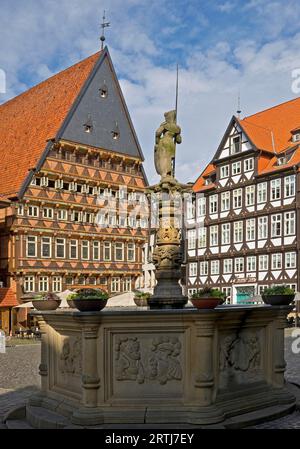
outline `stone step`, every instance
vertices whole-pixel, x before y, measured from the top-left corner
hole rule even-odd
[[[27,406],[26,411],[26,418],[28,422],[31,426],[35,428],[50,429],[61,429],[66,427],[70,425],[70,421],[63,416],[55,412],[41,407],[33,406]]]
[[[33,429],[33,427],[25,420],[7,420],[6,423],[6,428],[9,429]]]

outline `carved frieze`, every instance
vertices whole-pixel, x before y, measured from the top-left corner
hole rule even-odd
[[[260,342],[258,336],[254,333],[249,333],[240,336],[232,335],[226,336],[220,346],[220,370],[223,371],[227,369],[233,369],[233,370],[246,372],[260,368],[261,354]]]
[[[134,381],[140,384],[147,382],[154,381],[158,382],[163,385],[172,380],[180,381],[182,378],[182,369],[180,360],[181,348],[181,344],[178,337],[160,336],[151,340],[143,340],[136,337],[118,337],[115,346],[115,379],[118,381]]]

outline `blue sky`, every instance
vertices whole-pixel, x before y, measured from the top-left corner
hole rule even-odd
[[[179,112],[178,120],[182,128],[183,142],[177,149],[177,175],[180,180],[187,182],[195,179],[208,161],[212,158],[231,116],[236,112],[238,91],[241,95],[242,117],[300,95],[292,91],[292,71],[300,67],[300,2],[296,0],[277,1],[273,0],[228,0],[212,1],[190,0],[183,1],[151,0],[91,0],[84,2],[79,0],[1,0],[0,39],[2,46],[0,54],[0,69],[5,71],[7,79],[7,94],[0,94],[0,103],[98,50],[100,45],[99,38],[103,9],[107,9],[107,18],[111,23],[111,27],[107,32],[107,41],[146,160],[145,167],[151,182],[157,180],[153,164],[154,133],[163,118],[163,112],[174,107],[175,69],[177,61],[180,66]]]

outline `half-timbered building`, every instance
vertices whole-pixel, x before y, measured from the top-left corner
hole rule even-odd
[[[300,177],[299,169],[300,159],[300,97],[245,118],[233,117],[213,158],[194,184],[195,199],[189,202],[187,209],[187,235],[186,254],[188,262],[187,267],[187,288],[189,294],[206,285],[221,288],[232,303],[238,303],[260,294],[268,286],[284,283],[299,291],[300,255],[299,251],[300,231],[299,203]]]
[[[29,297],[34,292],[59,292],[75,286],[99,286],[114,294],[131,290],[142,271],[142,248],[147,239],[147,207],[144,195],[144,189],[147,182],[142,165],[143,155],[107,48],[52,77],[15,98],[0,106],[0,152],[1,156],[0,173],[0,200],[10,202],[0,212],[0,280],[4,288],[8,288],[15,294],[18,301]]]

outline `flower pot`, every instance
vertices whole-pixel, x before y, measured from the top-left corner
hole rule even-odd
[[[134,301],[136,305],[136,306],[141,307],[147,307],[148,305],[148,300],[149,299],[145,298],[134,297]]]
[[[204,297],[204,296],[200,298],[191,298],[190,301],[192,302],[193,306],[197,308],[198,309],[213,309],[222,303],[222,299],[213,297]]]
[[[36,309],[40,311],[48,311],[55,310],[60,306],[61,302],[61,300],[51,299],[47,299],[45,300],[42,299],[38,300],[33,300],[32,303],[35,309]]]
[[[75,308],[82,312],[90,312],[99,311],[103,309],[107,304],[107,300],[98,299],[92,298],[86,298],[84,299],[75,299],[71,300],[72,303]]]
[[[262,298],[265,304],[267,304],[275,306],[284,305],[288,305],[294,300],[295,294],[290,294],[286,295],[262,295]]]

